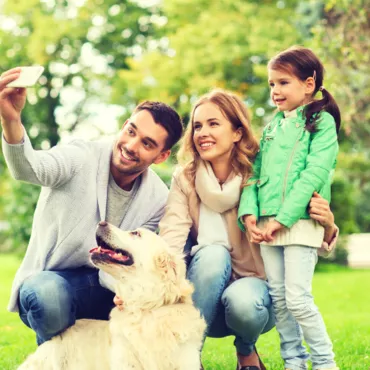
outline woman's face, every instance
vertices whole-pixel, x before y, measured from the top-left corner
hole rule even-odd
[[[214,103],[206,102],[196,108],[193,117],[193,140],[198,153],[202,159],[213,163],[223,161],[230,162],[231,153],[235,143],[239,141],[242,135],[240,130],[234,130],[234,129],[230,121],[225,117],[220,109]]]

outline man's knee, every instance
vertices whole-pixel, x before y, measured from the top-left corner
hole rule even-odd
[[[49,271],[44,271],[32,277],[31,277],[24,282],[20,289],[20,301],[30,307],[36,305],[49,306],[56,306],[58,302],[64,306],[69,304],[73,299],[73,293],[68,282],[56,273]]]
[[[19,299],[20,313],[21,317],[26,317],[31,327],[39,329],[43,331],[59,331],[70,325],[73,320],[71,317],[75,313],[74,300],[74,293],[67,281],[54,272],[45,271],[26,280],[20,288]]]

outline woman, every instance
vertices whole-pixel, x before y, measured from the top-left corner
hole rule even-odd
[[[222,337],[234,335],[238,361],[237,370],[260,370],[265,369],[255,349],[255,345],[260,334],[267,332],[274,326],[271,303],[265,278],[265,274],[258,244],[251,243],[237,225],[237,210],[241,189],[251,175],[253,161],[258,150],[258,144],[252,133],[248,113],[242,101],[234,94],[221,90],[215,90],[200,98],[194,107],[178,156],[181,167],[174,173],[165,214],[160,223],[160,234],[170,246],[182,252],[190,234],[196,245],[191,246],[190,253],[191,257],[187,274],[188,279],[194,284],[195,290],[193,296],[194,303],[206,320],[207,326],[206,335],[212,337]],[[333,228],[334,219],[326,201],[321,198],[316,197],[311,200],[311,217],[319,221],[329,231],[325,233],[326,242],[333,245],[336,241],[337,228]]]

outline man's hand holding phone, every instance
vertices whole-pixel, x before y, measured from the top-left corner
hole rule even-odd
[[[44,70],[44,67],[40,66],[29,66],[25,67],[18,67],[20,70],[18,78],[7,84],[7,87],[21,88],[26,87],[30,87],[36,84],[41,75]]]
[[[11,144],[16,144],[21,142],[23,138],[23,127],[21,121],[21,113],[25,105],[26,99],[26,91],[25,87],[31,86],[37,82],[43,71],[43,67],[37,66],[35,67],[19,67],[8,70],[1,75],[0,82],[0,115],[4,136],[6,141]]]

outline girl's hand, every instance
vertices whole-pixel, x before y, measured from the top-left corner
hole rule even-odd
[[[309,204],[309,213],[311,218],[317,221],[326,229],[332,229],[335,227],[334,220],[334,216],[330,208],[328,201],[323,198],[316,192],[315,192]]]
[[[122,299],[116,295],[115,296],[113,300],[113,301],[117,308],[121,311],[123,311],[124,307],[124,303]]]
[[[250,242],[256,243],[260,243],[263,239],[262,232],[263,231],[256,226],[257,222],[256,216],[252,215],[245,215],[243,218],[243,222],[245,226],[246,230],[246,232],[249,236],[250,238]]]
[[[259,234],[254,233],[253,236],[249,233],[247,232],[245,233],[247,238],[251,243],[255,243],[259,244],[264,240],[262,234],[259,235]]]
[[[270,242],[273,241],[274,237],[273,234],[280,230],[284,228],[285,226],[275,220],[272,220],[267,223],[263,231],[263,238],[266,242]]]

